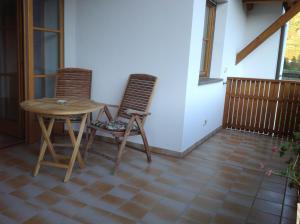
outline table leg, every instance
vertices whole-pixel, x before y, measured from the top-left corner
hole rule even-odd
[[[38,173],[40,168],[41,160],[42,162],[47,148],[47,144],[45,138],[41,138],[44,140],[41,143],[40,151],[37,163],[34,170],[33,174],[35,177]],[[46,129],[43,120],[43,118],[38,115],[38,117],[40,123],[41,129],[42,127],[43,126],[45,130],[43,131],[46,131],[46,135],[48,136],[52,135],[51,134],[55,119],[53,118],[52,117],[49,123],[47,131]],[[42,123],[43,125],[41,125]]]
[[[41,126],[42,135],[49,149],[50,153],[52,156],[55,162],[59,162],[57,155],[51,142],[50,137],[52,129],[51,127],[51,130],[48,135],[48,132],[47,132],[43,118],[41,115],[38,115],[37,117],[39,122],[40,128]],[[53,119],[53,123],[55,119],[56,118],[50,118],[52,119],[51,120]]]
[[[73,130],[71,122],[69,118],[67,118],[66,121],[67,126],[69,135],[73,146],[73,148],[75,148],[76,142],[76,138],[74,133]],[[78,149],[77,158],[77,159],[79,163],[80,168],[84,168],[85,166],[84,162],[81,155],[80,151]]]
[[[81,121],[80,126],[79,132],[77,138],[71,158],[69,162],[69,166],[67,170],[67,172],[65,176],[64,182],[67,182],[69,179],[72,172],[73,167],[77,156],[78,156],[79,150],[80,144],[82,137],[85,125],[86,124],[87,114],[84,114]],[[68,119],[66,119],[68,125],[68,122],[69,124],[71,123],[69,119]],[[73,133],[72,127],[68,127],[68,130],[71,130]],[[81,156],[81,155],[79,156],[80,158]],[[73,142],[74,138],[72,141]],[[67,121],[69,120],[69,122]],[[75,136],[74,137],[75,139]]]

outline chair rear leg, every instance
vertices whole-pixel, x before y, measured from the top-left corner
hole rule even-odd
[[[90,125],[92,120],[91,121],[92,117],[92,113],[89,113],[87,119],[87,121],[85,125],[86,125],[85,128],[86,129],[85,134],[85,139],[87,145],[89,138],[89,130],[88,125]]]
[[[114,175],[117,171],[120,164],[122,155],[126,144],[127,139],[128,138],[124,136],[124,137],[120,145],[119,146],[118,153],[116,158],[114,170],[113,169],[113,173]]]
[[[135,119],[133,116],[129,121],[127,127],[127,128],[124,134],[123,139],[120,145],[119,144],[119,148],[115,163],[115,168],[114,166],[113,174],[115,174],[119,166],[123,152],[124,148],[125,148],[127,139],[131,131],[133,124],[133,123]]]
[[[144,150],[147,156],[147,161],[150,162],[152,161],[151,157],[151,153],[147,139],[143,126],[142,122],[141,122],[140,118],[137,117],[136,120],[137,123],[141,133],[142,138],[144,145]]]
[[[93,143],[96,132],[96,129],[92,129],[90,134],[89,139],[87,143],[83,154],[84,159],[85,161],[88,155],[88,151],[92,144]]]
[[[143,140],[144,145],[144,149],[147,156],[147,161],[150,162],[152,161],[151,154],[151,153],[148,142],[146,136],[145,132],[143,131],[145,130],[141,131],[141,135]]]

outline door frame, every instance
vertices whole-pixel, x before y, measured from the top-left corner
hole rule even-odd
[[[35,28],[33,22],[33,0],[23,0],[24,29],[24,66],[25,88],[25,99],[27,100],[34,99],[34,88],[35,90],[34,82],[35,77],[44,77],[44,75],[34,75],[34,32]],[[33,143],[37,141],[40,137],[41,132],[35,115],[26,111],[25,116],[25,139],[26,143]],[[64,0],[59,0],[59,66],[60,68],[64,67]],[[50,30],[44,29],[44,31],[52,31]]]

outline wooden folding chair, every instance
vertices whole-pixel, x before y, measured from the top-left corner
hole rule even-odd
[[[68,99],[72,98],[79,99],[90,99],[91,97],[92,70],[85,69],[81,68],[62,68],[57,71],[56,77],[55,92],[55,98],[62,99]],[[81,123],[81,116],[76,116],[71,119],[71,123]],[[87,120],[88,125],[91,120],[91,115],[89,114]],[[86,142],[88,139],[88,129],[86,129]],[[64,123],[63,119],[60,121]]]
[[[85,69],[79,68],[62,68],[57,71],[56,79],[55,96],[57,98],[79,98],[90,99],[91,97],[91,90],[92,74],[92,70]]]
[[[155,76],[143,74],[132,74],[129,78],[120,106],[110,105],[106,105],[103,110],[100,110],[96,120],[92,122],[89,126],[91,129],[89,140],[84,153],[84,157],[87,158],[87,153],[93,142],[97,130],[100,130],[110,134],[118,144],[118,152],[116,158],[112,158],[111,156],[101,153],[101,155],[115,162],[114,172],[116,171],[120,163],[122,154],[129,136],[133,136],[140,135],[142,138],[144,146],[144,150],[142,152],[146,153],[148,162],[151,162],[151,154],[144,128],[145,119],[150,113],[148,112],[150,104],[157,78]],[[115,107],[119,108],[116,117],[113,118],[108,108],[110,107]],[[100,120],[102,114],[105,114],[108,120],[106,123]]]

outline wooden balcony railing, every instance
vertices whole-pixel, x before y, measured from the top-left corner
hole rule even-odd
[[[271,135],[281,137],[291,136],[295,130],[298,130],[300,118],[299,104],[300,100],[300,81],[289,81],[271,80],[263,79],[243,78],[229,77],[227,80],[227,85],[224,110],[223,123],[224,128],[236,129],[241,130]]]

